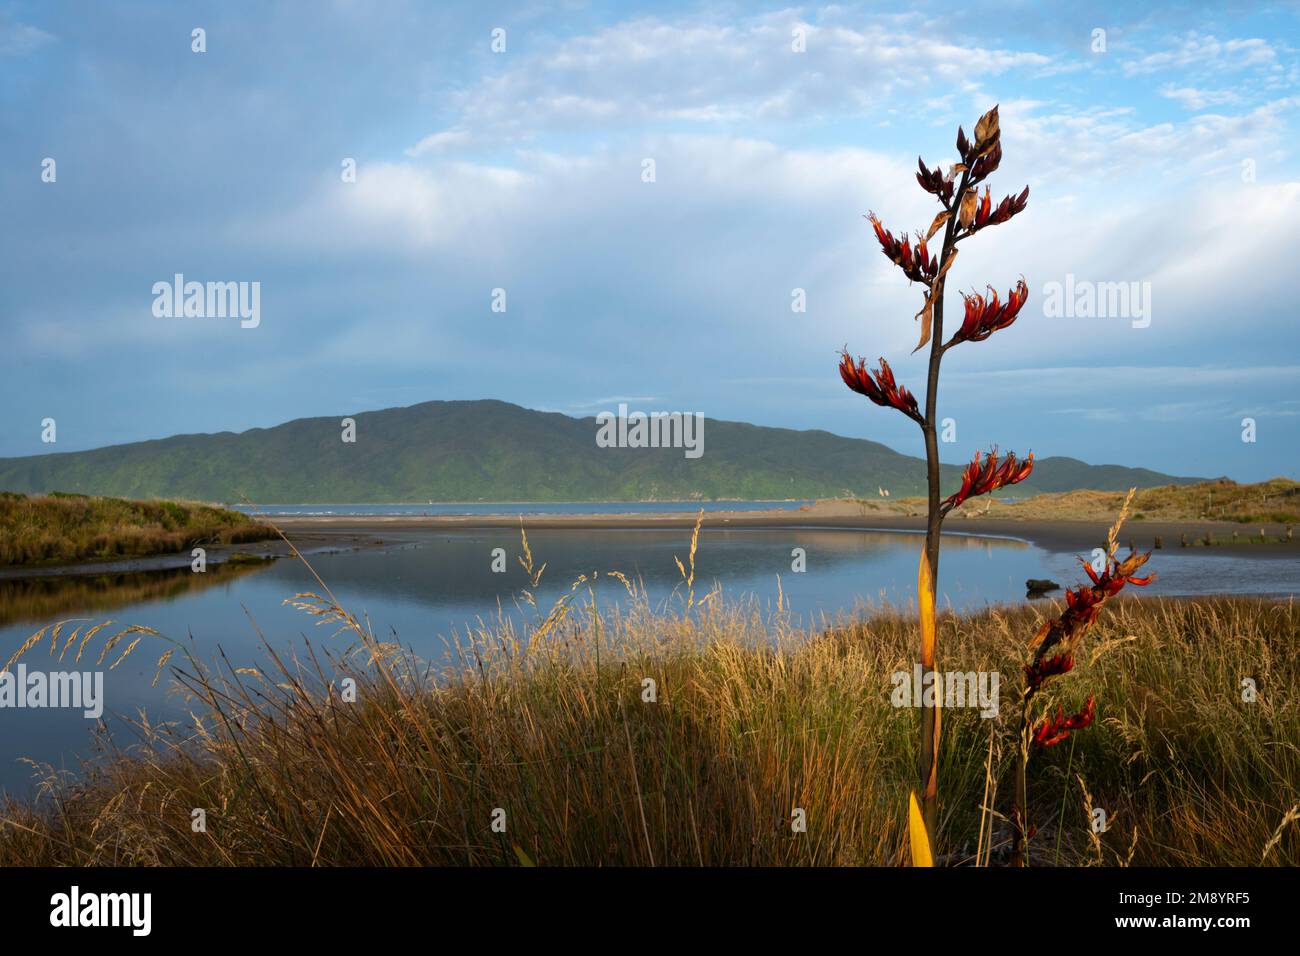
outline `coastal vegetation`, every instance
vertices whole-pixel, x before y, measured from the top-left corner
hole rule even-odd
[[[158,555],[186,551],[197,546],[228,545],[275,538],[275,531],[242,513],[204,504],[172,501],[134,501],[115,498],[63,493],[34,496],[0,491],[0,566],[56,564]]]
[[[535,599],[547,564],[521,531],[522,619],[502,615],[454,638],[446,654],[431,660],[373,631],[344,607],[300,553],[317,589],[284,599],[320,625],[319,636],[290,651],[265,649],[261,664],[234,661],[146,627],[70,621],[41,628],[7,656],[1,674],[37,654],[59,668],[141,665],[186,697],[189,717],[179,724],[137,719],[73,771],[34,764],[36,799],[0,805],[0,865],[903,865],[910,857],[905,793],[917,773],[915,699],[899,703],[899,676],[914,673],[917,609],[868,607],[809,631],[778,600],[775,609],[697,589],[698,523],[673,597],[653,607],[639,584],[614,570],[581,575],[547,608]],[[1114,597],[1102,616],[1089,614],[1087,641],[1072,641],[1071,666],[1033,684],[1043,713],[1090,713],[1089,729],[1054,748],[1036,728],[1034,760],[1021,760],[1025,710],[1015,703],[1034,635],[1059,658],[1061,623],[1083,612],[1082,596],[1113,593],[1110,568],[1068,599],[934,616],[948,668],[1004,678],[992,704],[945,700],[938,758],[943,781],[932,848],[940,865],[1007,865],[1021,849],[1029,865],[1294,865],[1300,862],[1300,663],[1300,609],[1290,600],[1213,597],[1198,600]],[[628,598],[616,607],[597,606],[596,578],[617,580]],[[1013,807],[1035,824],[1017,849]]]
[[[1141,489],[1136,492],[1129,521],[1227,521],[1245,525],[1300,524],[1300,482],[1282,477],[1256,483],[1240,483],[1224,478],[1213,481],[1181,485],[1167,485]],[[1079,490],[1067,492],[1038,494],[1004,501],[989,497],[956,510],[952,516],[971,518],[983,517],[1046,521],[1077,521],[1110,522],[1121,508],[1126,494],[1113,491]],[[920,498],[858,500],[863,514],[915,514],[924,511],[925,501]]]
[[[139,745],[107,745],[75,775],[44,766],[37,800],[0,807],[0,865],[902,865],[908,858],[905,794],[916,776],[915,713],[891,704],[892,675],[912,669],[917,631],[916,613],[887,608],[811,634],[710,591],[655,609],[636,599],[623,612],[596,612],[577,581],[569,596],[520,631],[496,624],[462,637],[455,655],[437,666],[375,639],[328,596],[298,595],[296,604],[342,633],[315,640],[297,657],[269,653],[261,668],[210,667],[146,631],[118,638],[110,659],[139,639],[136,655],[172,649],[175,679],[192,695],[192,722],[139,726]],[[1068,744],[1042,750],[1029,765],[1030,865],[1295,865],[1300,862],[1300,702],[1297,698],[1300,610],[1291,601],[1120,599],[1098,620],[1072,671],[1053,682],[1047,704],[1072,711],[1096,694],[1096,721]],[[1018,724],[1013,690],[1030,636],[1064,607],[1050,603],[937,617],[948,660],[970,670],[1007,674],[1000,713],[990,720],[971,708],[945,708],[936,857],[947,866],[1010,863]],[[66,646],[67,636],[46,630],[28,652]],[[112,627],[95,635],[88,656],[119,633]],[[1093,830],[1096,809],[1104,809],[1106,828]]]

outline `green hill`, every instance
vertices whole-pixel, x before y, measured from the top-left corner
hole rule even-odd
[[[436,402],[356,414],[356,443],[342,442],[340,417],[300,419],[267,429],[179,436],[79,452],[0,459],[0,489],[30,493],[57,491],[139,498],[172,497],[207,501],[277,503],[467,501],[561,501],[713,498],[764,499],[876,496],[880,486],[896,497],[925,493],[924,463],[873,441],[841,437],[821,430],[799,431],[714,420],[705,421],[703,457],[686,459],[681,449],[597,448],[597,421],[541,412],[494,400]],[[1039,460],[1032,479],[1014,490],[1017,495],[1082,488],[1112,490],[1197,481],[1140,469],[1089,465],[1070,458]],[[956,487],[961,468],[944,466],[945,489]]]

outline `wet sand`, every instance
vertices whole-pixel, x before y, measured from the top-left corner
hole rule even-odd
[[[1190,549],[1200,553],[1228,553],[1244,557],[1300,557],[1300,541],[1282,542],[1285,526],[1265,525],[1269,543],[1246,543],[1245,539],[1258,535],[1259,527],[1230,522],[1197,520],[1173,522],[1129,520],[1120,534],[1121,548],[1131,544],[1140,550],[1153,549],[1156,536],[1162,538],[1165,550],[1179,550],[1182,536],[1186,534]],[[704,513],[703,528],[786,529],[845,529],[899,531],[925,531],[925,517],[894,514],[864,514],[861,507],[847,502],[824,501],[797,509]],[[288,516],[271,519],[293,540],[310,537],[322,540],[433,529],[452,530],[519,528],[518,516],[407,516]],[[959,512],[945,521],[944,533],[1016,538],[1055,552],[1086,552],[1103,545],[1111,522],[1019,519],[971,516]],[[686,511],[660,514],[548,515],[525,516],[523,523],[528,530],[689,529],[695,524],[696,512]],[[1207,547],[1197,543],[1207,534],[1214,534],[1215,545]],[[1238,544],[1230,543],[1233,532],[1238,534]]]

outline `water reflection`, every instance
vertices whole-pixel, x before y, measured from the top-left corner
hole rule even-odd
[[[109,574],[0,579],[0,626],[28,622],[43,624],[52,622],[67,614],[88,614],[105,613],[124,606],[168,600],[230,581],[239,576],[255,572],[261,565],[240,565],[214,564],[205,573],[196,574],[188,568]]]

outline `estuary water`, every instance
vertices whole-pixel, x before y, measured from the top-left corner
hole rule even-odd
[[[200,657],[210,662],[223,652],[236,667],[263,663],[259,633],[274,649],[303,648],[303,638],[340,650],[349,642],[283,602],[298,592],[320,590],[307,568],[293,559],[246,567],[212,565],[201,575],[187,569],[132,574],[0,580],[0,664],[40,627],[67,619],[58,641],[60,649],[73,629],[114,621],[99,637],[131,624],[147,625],[176,640],[192,641]],[[426,659],[440,660],[452,635],[481,620],[536,614],[518,601],[528,579],[518,562],[522,545],[517,529],[405,529],[385,536],[384,547],[312,555],[310,561],[344,606],[386,640],[396,639]],[[697,594],[719,585],[725,600],[752,600],[774,610],[779,589],[799,623],[813,625],[884,603],[912,604],[922,535],[905,532],[831,529],[715,529],[704,527],[696,556]],[[642,583],[651,602],[674,601],[682,586],[674,557],[688,561],[690,529],[545,530],[528,533],[536,565],[546,564],[536,600],[544,610],[581,575],[602,572],[597,592],[602,609],[626,601],[626,592],[604,573],[616,570]],[[953,534],[944,536],[938,605],[962,610],[1025,599],[1025,579],[1047,577],[1069,586],[1082,577],[1074,555],[1048,551],[1019,540]],[[1151,594],[1292,594],[1300,583],[1300,560],[1174,549],[1156,552],[1152,564],[1159,574]],[[19,760],[25,756],[71,770],[90,749],[90,732],[98,723],[77,709],[0,706],[0,790],[28,794],[33,772]],[[153,721],[184,718],[184,703],[166,692],[167,678],[151,688],[162,644],[150,637],[117,669],[95,668],[96,654],[86,654],[79,665],[51,659],[49,633],[24,659],[30,671],[96,671],[103,674],[103,719],[120,744],[131,743],[116,716],[146,710]],[[344,513],[357,513],[350,506],[301,506]],[[624,506],[603,505],[602,514]]]

